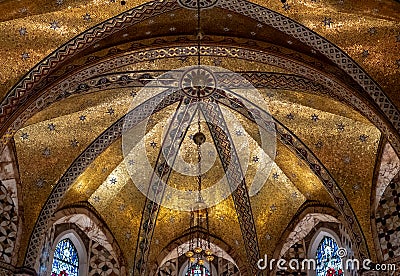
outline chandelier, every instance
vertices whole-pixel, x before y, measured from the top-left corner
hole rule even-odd
[[[197,145],[198,161],[198,172],[197,176],[198,192],[198,197],[195,203],[193,210],[190,215],[190,228],[192,231],[189,244],[189,249],[185,254],[188,259],[189,269],[186,275],[189,276],[199,275],[206,276],[211,275],[211,264],[215,257],[214,256],[210,244],[209,217],[208,209],[201,194],[202,182],[201,161],[202,157],[201,152],[201,146],[206,140],[205,135],[201,132],[200,115],[200,105],[198,101],[198,132],[193,137],[193,142]],[[203,267],[207,261],[209,263],[210,273],[207,275],[205,269],[201,270],[201,274],[195,273],[190,268],[197,264],[201,267]],[[196,226],[197,230],[194,234],[192,233]],[[200,94],[201,87],[196,90]]]

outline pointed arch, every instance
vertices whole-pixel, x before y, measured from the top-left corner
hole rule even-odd
[[[329,229],[325,228],[320,228],[315,234],[311,242],[308,252],[308,259],[316,259],[316,270],[310,270],[311,276],[325,276],[328,269],[333,268],[337,272],[340,268],[343,272],[342,260],[338,253],[340,248],[342,247],[341,241],[335,232]]]
[[[83,242],[81,238],[72,228],[61,233],[56,237],[54,241],[54,245],[51,251],[51,257],[50,262],[51,266],[50,270],[57,275],[62,271],[68,272],[68,275],[75,276],[86,276],[87,274],[88,263],[87,260],[87,251]]]

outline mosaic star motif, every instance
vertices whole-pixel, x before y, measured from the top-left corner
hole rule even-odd
[[[47,146],[43,151],[42,153],[45,157],[49,157],[51,155],[51,151]]]
[[[323,142],[322,141],[318,141],[315,145],[317,149],[321,149],[323,146]]]
[[[21,54],[21,58],[24,60],[29,59],[27,58],[31,58],[30,57],[29,53],[25,52]]]
[[[242,130],[236,130],[235,134],[236,132],[236,136],[243,136],[244,134]]]
[[[287,119],[289,120],[293,120],[294,119],[294,115],[291,113],[290,113],[286,115]]]
[[[153,141],[150,143],[150,145],[152,148],[156,148],[157,147],[157,143]]]
[[[21,36],[25,36],[27,33],[27,31],[25,27],[23,27],[19,29],[19,33]]]
[[[368,31],[370,35],[373,35],[377,33],[377,31],[375,27],[371,27],[371,29],[370,27]]]
[[[287,11],[292,7],[286,2],[285,2],[282,7],[285,11]]]
[[[29,134],[25,132],[23,132],[20,137],[21,137],[22,140],[27,140],[29,138]]]
[[[89,13],[85,13],[87,14],[83,15],[83,20],[86,21],[90,21],[91,19],[91,15]]]
[[[78,147],[79,143],[76,139],[74,139],[70,141],[70,145],[74,148]]]
[[[368,137],[368,135],[363,134],[359,136],[359,140],[362,142],[366,142]]]
[[[112,108],[108,108],[107,112],[106,113],[110,115],[114,115],[115,114],[115,110]]]
[[[50,24],[50,28],[54,30],[59,29],[57,28],[61,28],[59,26],[59,22],[57,21],[52,21]]]
[[[222,62],[222,60],[218,58],[214,59],[213,58],[213,62],[214,66],[218,66],[217,67],[221,66]]]
[[[38,188],[42,188],[44,186],[45,182],[46,181],[42,178],[41,178],[36,181],[36,185]]]
[[[337,126],[337,130],[340,131],[344,131],[345,127],[343,123],[339,123]]]
[[[51,130],[51,132],[56,130],[56,127],[54,123],[50,123],[49,125],[48,123],[48,128],[50,132]]]
[[[324,26],[329,27],[331,27],[332,22],[333,23],[331,18],[325,17],[323,21],[322,21],[324,25]]]

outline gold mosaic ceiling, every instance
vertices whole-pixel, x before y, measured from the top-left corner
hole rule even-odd
[[[103,91],[74,97],[56,103],[33,117],[15,136],[23,187],[26,231],[33,226],[42,206],[54,185],[77,155],[85,149],[91,141],[126,112],[132,100],[132,92],[140,93],[140,88],[104,90]],[[324,163],[346,193],[357,215],[360,219],[366,236],[371,237],[369,226],[369,195],[371,188],[374,165],[380,134],[378,130],[362,116],[345,105],[322,96],[312,95],[301,91],[265,90],[259,92],[265,97],[272,115],[282,122],[306,143]],[[130,256],[135,248],[135,240],[140,222],[144,197],[133,184],[126,170],[119,141],[102,154],[75,182],[61,204],[65,206],[82,201],[89,201],[101,215],[109,226],[126,256]],[[335,204],[322,184],[306,165],[282,144],[278,143],[276,160],[270,177],[259,193],[251,199],[261,252],[272,253],[288,223],[301,205],[308,199],[331,205]],[[232,199],[229,198],[211,210],[211,230],[234,248],[242,259],[246,259],[239,227],[234,211]],[[150,260],[154,261],[158,254],[170,241],[182,234],[185,229],[186,212],[177,212],[163,208],[156,229]],[[153,116],[146,143],[149,154],[149,159],[153,160],[160,146],[153,148],[149,146],[152,141],[159,145],[164,122],[168,116],[177,106],[173,105],[164,112]],[[231,68],[236,64],[263,69],[251,63],[226,58],[221,65],[225,68]],[[244,126],[249,135],[257,136],[258,132],[250,122],[238,115],[237,120]],[[250,183],[260,162],[252,162],[246,176]],[[254,139],[250,147],[252,157],[259,155],[258,137]],[[153,65],[150,63],[140,63],[130,67],[132,71]],[[217,163],[214,174],[221,174],[221,167]],[[180,61],[169,60],[161,67]],[[362,135],[368,137],[364,143],[359,139]],[[317,121],[311,120],[314,114],[319,116]],[[162,238],[166,233],[172,239],[168,240]],[[340,124],[344,124],[344,130],[337,130]],[[29,235],[21,242],[26,245]],[[133,259],[128,259],[128,263],[131,267]],[[273,71],[274,67],[268,67],[269,71]],[[180,227],[172,227],[176,222]],[[28,138],[24,139],[24,134],[28,134]],[[33,163],[41,166],[32,167]],[[113,114],[108,113],[111,107]]]
[[[274,116],[305,142],[330,171],[346,195],[358,218],[371,249],[373,245],[369,224],[369,200],[380,133],[371,123],[347,106],[323,97],[308,94],[303,91],[277,91],[262,91]],[[131,89],[117,89],[74,97],[55,104],[31,118],[15,137],[22,182],[25,214],[25,231],[30,232],[45,201],[54,185],[75,158],[103,131],[125,113],[131,101]],[[400,73],[400,5],[392,1],[345,1],[289,0],[290,10],[284,10],[280,1],[268,1],[268,8],[288,16],[328,39],[346,52],[364,68],[382,87],[396,105],[400,107],[400,85],[398,81]],[[124,6],[118,1],[21,1],[0,1],[0,9],[4,11],[0,16],[0,61],[3,66],[0,72],[0,97],[4,97],[7,92],[25,73],[46,56],[76,35],[109,18],[145,2],[128,0]],[[89,201],[99,212],[111,229],[131,267],[134,258],[128,258],[134,251],[144,197],[134,186],[125,170],[119,141],[102,154],[77,180],[64,199],[63,206],[82,201]],[[332,200],[312,171],[280,142],[273,172],[279,177],[270,177],[260,192],[251,199],[261,252],[271,254],[291,218],[307,199],[333,205]],[[227,242],[245,260],[243,244],[233,205],[233,199],[229,198],[211,210],[211,231]],[[173,211],[164,208],[161,212],[155,234],[150,260],[155,261],[157,254],[169,243],[163,237],[177,238],[185,229],[186,213]],[[278,68],[227,58],[219,65],[232,70],[256,70],[274,72],[285,72]],[[191,58],[185,61],[172,59],[131,65],[128,70],[169,69],[191,64]],[[236,29],[222,26],[221,33],[226,32],[228,36],[257,36],[258,29]],[[179,25],[180,19],[164,16],[162,23],[173,32],[185,32],[185,27]],[[253,126],[245,118],[237,118],[248,127],[250,133]],[[154,123],[153,134],[160,135],[160,126]],[[30,235],[24,235],[21,247],[26,247]],[[112,178],[117,179],[117,185],[108,190]],[[231,16],[227,14],[221,14],[227,25]],[[252,150],[256,156],[258,143],[254,142]],[[157,115],[157,122],[166,119],[161,115]],[[205,59],[205,63],[213,64],[213,59]],[[329,25],[323,23],[324,19],[331,19]],[[265,6],[265,1],[253,1]],[[148,26],[144,34],[155,27]],[[318,120],[312,120],[313,115],[318,115]],[[247,177],[252,177],[250,168]],[[255,161],[253,167],[259,166]]]

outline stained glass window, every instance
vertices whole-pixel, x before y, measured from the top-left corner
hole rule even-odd
[[[339,248],[336,242],[332,238],[325,236],[320,243],[317,250],[316,257],[316,276],[339,276],[343,274],[342,269],[342,263],[341,259],[338,255]]]
[[[209,271],[204,265],[194,264],[193,265],[189,267],[185,275],[186,276],[209,276],[211,275]]]
[[[68,276],[78,276],[79,266],[79,259],[77,250],[74,245],[70,239],[67,238],[60,241],[57,245],[55,249],[53,261],[52,266],[52,275],[59,275],[63,272],[66,272]]]

